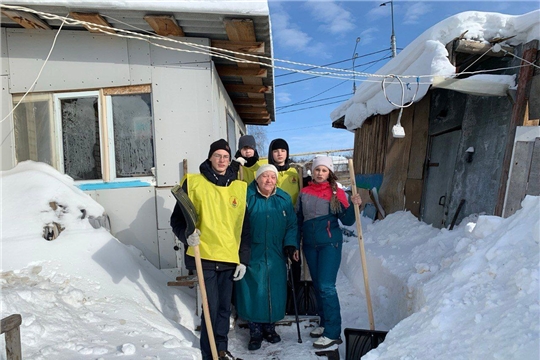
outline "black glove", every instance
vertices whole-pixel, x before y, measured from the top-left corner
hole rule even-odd
[[[285,255],[292,261],[294,261],[294,259],[293,257],[296,250],[297,249],[293,246],[292,246],[288,245],[290,246],[285,246],[284,251]]]

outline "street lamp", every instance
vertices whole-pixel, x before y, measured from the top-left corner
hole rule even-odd
[[[389,3],[391,6],[391,18],[392,24],[391,43],[392,57],[395,57],[397,53],[396,52],[396,41],[394,29],[394,15],[393,4],[393,0],[391,0],[380,4],[380,6],[385,6]]]

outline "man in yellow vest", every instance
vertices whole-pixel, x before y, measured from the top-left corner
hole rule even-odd
[[[268,155],[268,163],[275,166],[277,168],[278,172],[277,186],[286,192],[290,195],[294,206],[295,205],[300,191],[300,181],[298,173],[295,168],[290,166],[289,149],[288,143],[283,138],[273,139],[269,146]]]
[[[195,264],[193,246],[199,245],[210,314],[216,345],[220,360],[235,360],[228,350],[228,338],[233,282],[243,278],[250,258],[250,246],[251,242],[246,203],[247,186],[245,182],[236,180],[237,172],[230,168],[231,152],[227,141],[221,139],[211,144],[208,158],[199,166],[200,174],[188,174],[183,178],[182,187],[194,205],[198,216],[196,230],[186,238],[185,233],[187,223],[178,204],[176,205],[171,218],[171,226],[175,234],[185,245],[189,245],[185,255],[185,262],[187,270],[195,270]],[[201,331],[200,346],[203,360],[212,360],[211,349],[205,322],[201,316]]]

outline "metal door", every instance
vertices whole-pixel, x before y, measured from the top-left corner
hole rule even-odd
[[[445,227],[448,212],[449,196],[451,192],[452,182],[456,160],[458,146],[461,134],[461,130],[456,130],[444,134],[432,136],[431,141],[429,161],[427,168],[427,175],[423,191],[424,197],[422,207],[422,220],[427,223],[439,228]]]

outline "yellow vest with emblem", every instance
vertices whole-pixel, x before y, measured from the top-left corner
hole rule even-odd
[[[242,228],[246,207],[247,183],[240,181],[234,181],[227,187],[218,186],[210,182],[202,174],[188,174],[185,179],[187,179],[188,195],[195,207],[198,217],[197,228],[201,231],[199,248],[202,259],[239,264],[239,252]],[[189,256],[194,256],[193,248],[189,247],[187,252]]]

